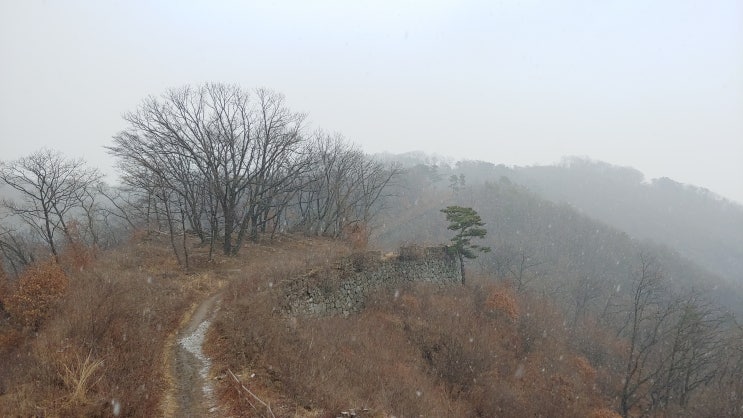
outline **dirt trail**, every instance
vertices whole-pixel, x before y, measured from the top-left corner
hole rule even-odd
[[[221,294],[217,293],[201,302],[180,332],[171,348],[172,368],[174,383],[174,402],[172,416],[181,417],[195,417],[218,416],[218,409],[214,403],[212,392],[213,388],[208,378],[209,368],[211,364],[210,359],[202,352],[202,347],[206,333],[217,310]]]

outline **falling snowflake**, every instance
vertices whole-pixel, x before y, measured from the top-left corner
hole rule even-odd
[[[111,402],[112,410],[112,414],[115,416],[119,416],[121,412],[121,406],[119,401],[115,399],[112,399]]]

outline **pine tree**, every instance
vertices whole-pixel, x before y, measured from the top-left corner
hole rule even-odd
[[[465,282],[464,258],[471,259],[477,258],[477,252],[489,252],[491,248],[484,246],[477,245],[471,243],[471,238],[484,238],[487,232],[483,227],[486,224],[482,222],[481,218],[474,209],[457,206],[450,206],[440,211],[446,214],[447,221],[451,223],[447,229],[458,232],[451,240],[454,245],[448,246],[449,250],[459,258],[462,280],[463,285]]]

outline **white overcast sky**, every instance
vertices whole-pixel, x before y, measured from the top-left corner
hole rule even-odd
[[[403,152],[419,150],[455,157],[515,165],[555,163],[564,155],[585,156],[641,170],[649,178],[664,176],[707,188],[743,203],[743,2],[739,0],[601,0],[517,0],[448,2],[426,1],[297,1],[293,2],[0,0],[0,160],[13,159],[43,147],[55,148],[109,172],[113,162],[103,148],[124,125],[120,114],[135,109],[146,95],[158,95],[167,88],[212,81],[271,88],[285,94],[290,108],[308,113],[312,126],[342,133],[368,152]]]

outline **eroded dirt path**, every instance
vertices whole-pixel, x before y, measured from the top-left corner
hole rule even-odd
[[[217,293],[201,302],[177,335],[170,351],[173,382],[171,405],[166,414],[170,416],[181,417],[192,417],[219,416],[218,409],[214,401],[212,385],[208,377],[211,361],[202,351],[203,342],[207,331],[215,314],[219,308],[221,293]]]

